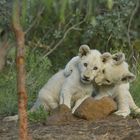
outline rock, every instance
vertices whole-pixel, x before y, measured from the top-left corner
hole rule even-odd
[[[117,107],[115,101],[110,97],[103,97],[103,98],[99,100],[96,100],[92,97],[87,98],[79,107],[78,107],[74,113],[74,115],[78,117],[83,119],[95,121],[96,120],[103,119],[103,118],[108,116],[110,114],[117,109]]]
[[[77,120],[77,118],[73,115],[72,114],[71,109],[66,106],[66,105],[63,104],[61,105],[53,110],[52,110],[50,114],[51,114],[49,118],[47,120],[47,124],[53,124],[57,125],[62,124],[67,124],[73,121]]]
[[[65,104],[62,104],[60,105],[56,108],[52,110],[51,110],[50,114],[52,115],[57,114],[62,114],[63,113],[64,114],[69,112],[70,113],[71,113],[71,109],[66,106]]]

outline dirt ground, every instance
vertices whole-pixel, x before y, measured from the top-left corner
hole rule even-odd
[[[32,137],[33,140],[140,140],[140,118],[137,118],[133,119],[129,117],[124,119],[124,118],[118,116],[112,115],[111,115],[106,118],[95,122],[91,122],[79,119],[80,120],[75,120],[71,122],[67,122],[56,124],[48,124],[47,122],[41,123],[29,123],[29,132]],[[1,117],[0,120],[0,140],[17,140],[18,138],[18,131],[17,126],[18,128],[18,123],[16,122],[3,122]]]

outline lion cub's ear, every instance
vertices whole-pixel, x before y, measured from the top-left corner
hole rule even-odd
[[[79,49],[79,54],[78,54],[80,57],[85,56],[90,52],[90,49],[88,45],[81,45]]]
[[[111,58],[112,55],[110,53],[106,52],[102,54],[101,58],[103,63],[104,63],[108,62]]]
[[[125,62],[125,57],[124,53],[120,52],[118,53],[117,53],[113,55],[112,56],[113,61],[114,59],[114,64],[118,65],[122,63],[124,60]]]
[[[121,82],[124,83],[128,83],[133,81],[137,78],[136,77],[132,72],[131,74],[130,72],[126,74],[122,77]]]

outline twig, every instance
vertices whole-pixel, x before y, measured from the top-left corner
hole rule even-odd
[[[9,47],[9,41],[7,39],[7,42],[3,42],[2,46],[6,51]]]
[[[72,19],[70,20],[69,21],[66,25],[65,24],[64,31],[66,31],[66,30],[71,23],[72,23]]]
[[[46,7],[42,7],[42,9],[38,11],[37,15],[33,22],[32,22],[28,28],[24,33],[27,34],[35,25],[38,21],[38,19],[43,12],[45,8]]]
[[[140,127],[140,123],[138,119],[136,119],[137,122]]]
[[[21,5],[20,0],[15,0],[13,4],[13,11],[12,18],[13,30],[15,35],[16,43],[16,62],[17,80],[17,89],[18,101],[18,105],[19,123],[19,139],[22,140],[28,140],[27,120],[26,106],[27,100],[27,96],[25,84],[25,69],[24,52],[24,45],[25,41],[24,34],[22,27],[20,23],[20,3]]]
[[[107,40],[106,48],[104,49],[106,49],[109,43],[110,39],[111,41],[112,35],[113,34],[110,34]],[[108,50],[104,50],[106,51]]]
[[[66,37],[68,33],[72,30],[76,29],[76,27],[84,22],[85,21],[82,21],[78,23],[67,29],[65,33],[64,34],[64,35],[60,41],[59,39],[59,42],[47,53],[42,57],[44,58],[49,55],[56,49],[57,49],[57,48],[63,41]]]
[[[6,32],[3,38],[2,46],[4,49],[8,49],[9,45],[9,41],[7,35],[7,34]]]

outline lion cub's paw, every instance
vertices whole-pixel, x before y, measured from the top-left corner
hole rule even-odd
[[[123,116],[124,118],[128,116],[130,113],[130,111],[120,110],[117,111],[113,113],[116,115]]]
[[[134,110],[136,113],[140,113],[140,108],[138,108]]]
[[[98,94],[100,95],[97,95],[93,98],[96,100],[101,100],[103,98],[109,98],[111,97],[107,94],[108,95],[103,94],[105,95]]]
[[[65,68],[64,72],[64,76],[67,77],[71,75],[72,72],[73,71]]]

